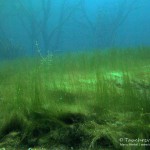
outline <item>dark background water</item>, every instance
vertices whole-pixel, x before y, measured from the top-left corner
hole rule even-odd
[[[34,55],[38,49],[43,55],[49,52],[69,51],[73,51],[95,49],[103,49],[113,47],[127,47],[148,46],[150,45],[150,0],[1,0],[0,3],[0,58],[10,58],[23,55]]]

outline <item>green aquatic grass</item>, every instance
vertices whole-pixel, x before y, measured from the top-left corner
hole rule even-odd
[[[134,139],[139,138],[150,139],[150,115],[150,91],[150,60],[148,56],[150,56],[150,52],[149,48],[140,48],[136,49],[113,49],[103,52],[96,51],[65,54],[54,56],[50,63],[48,58],[44,62],[39,58],[28,58],[7,62],[3,62],[0,66],[0,125],[0,148],[4,147],[18,149],[18,148],[22,149],[30,147],[38,147],[66,149],[124,149],[131,149],[134,147],[120,146],[119,138],[129,138]],[[146,149],[148,147],[144,146],[140,148]]]

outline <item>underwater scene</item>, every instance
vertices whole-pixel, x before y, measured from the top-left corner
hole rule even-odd
[[[0,0],[0,150],[150,150],[150,0]]]

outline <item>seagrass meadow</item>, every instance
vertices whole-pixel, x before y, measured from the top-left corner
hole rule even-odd
[[[24,150],[30,148],[34,150],[105,150],[109,149],[114,150],[132,150],[137,149],[144,150],[148,150],[150,145],[150,58],[150,47],[139,47],[141,48],[115,49],[111,49],[103,51],[99,50],[94,50],[87,52],[66,53],[59,55],[48,56],[44,59],[37,57],[22,58],[0,62],[0,148],[8,150]]]

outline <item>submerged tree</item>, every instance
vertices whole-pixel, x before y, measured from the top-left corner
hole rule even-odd
[[[24,29],[28,35],[30,39],[32,47],[33,50],[34,48],[35,42],[37,41],[42,45],[44,50],[44,54],[45,54],[49,51],[53,52],[52,53],[58,50],[61,42],[61,37],[64,24],[65,24],[77,9],[80,3],[80,1],[79,1],[72,7],[68,7],[69,0],[62,0],[60,4],[60,7],[59,14],[57,14],[57,16],[58,18],[55,17],[53,13],[54,13],[53,7],[54,1],[50,0],[46,0],[38,1],[38,6],[35,4],[37,3],[31,0],[27,1],[28,4],[23,3],[21,0],[18,0],[18,4],[21,6],[19,8],[21,13],[17,15],[19,16],[18,17],[21,22]],[[36,9],[35,11],[33,10]]]
[[[130,0],[132,1],[123,0],[119,1],[116,7],[113,12],[110,12],[109,9],[106,11],[99,6],[96,15],[97,15],[95,20],[90,18],[86,6],[86,1],[84,0],[80,0],[82,1],[80,7],[80,12],[82,15],[82,17],[78,22],[83,25],[84,29],[86,26],[91,32],[93,36],[94,41],[94,45],[97,47],[101,47],[112,46],[114,43],[118,30],[123,24],[129,16],[132,11],[135,10],[137,2],[139,1],[135,0]]]
[[[13,6],[14,8],[15,4],[16,3],[12,3],[12,5],[10,5],[11,1],[12,0],[1,0],[0,3],[0,59],[10,59],[15,58],[21,56],[26,53],[25,52],[24,49],[16,42],[12,42],[12,40],[10,36],[7,32],[9,30],[7,24],[8,24],[7,22],[9,18],[10,20],[10,18],[15,16],[15,10],[10,8]]]
[[[10,0],[1,0],[0,3],[0,7],[4,9],[0,9],[0,32],[0,34],[3,38],[6,32],[6,38],[10,39],[11,36],[10,36],[8,31],[15,31],[18,36],[19,31],[20,32],[23,39],[22,44],[25,44],[25,40],[26,42],[27,48],[30,48],[30,53],[32,48],[32,54],[35,53],[35,43],[40,45],[43,54],[47,54],[49,51],[53,53],[61,49],[62,38],[63,34],[63,28],[64,26],[78,9],[80,5],[81,0],[78,0],[71,4],[70,0],[62,0],[58,3],[54,1],[55,0],[35,0],[37,1],[31,0],[13,0],[13,2]],[[11,22],[11,26],[10,27],[7,23],[5,24],[4,20],[6,20],[6,22]],[[15,36],[15,37],[17,41],[19,37]],[[57,3],[57,7],[55,4]],[[9,30],[6,29],[8,28]]]

